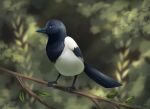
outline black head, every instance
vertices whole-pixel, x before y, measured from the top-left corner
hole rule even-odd
[[[61,21],[57,20],[50,20],[45,24],[47,25],[43,28],[37,30],[37,32],[43,33],[48,35],[50,39],[50,37],[56,37],[60,35],[64,35],[65,37],[66,33],[66,27],[65,26]]]

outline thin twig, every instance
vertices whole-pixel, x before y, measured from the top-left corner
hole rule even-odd
[[[97,109],[101,109],[97,100],[93,99],[90,100],[93,101],[94,104],[96,105]]]
[[[100,102],[102,101],[113,105],[117,108],[120,107],[122,107],[130,109],[141,109],[143,108],[129,105],[115,101],[110,100],[108,99],[102,98],[93,94],[88,92],[84,92],[77,90],[66,90],[68,87],[63,86],[59,85],[55,84],[57,85],[52,85],[51,87],[59,90],[74,94],[86,97],[93,101],[93,99]],[[38,79],[33,77],[25,76],[23,75],[10,70],[0,67],[0,70],[6,72],[8,74],[10,74],[14,76],[18,76],[22,78],[30,80],[43,85],[46,86],[47,86],[48,82],[43,80]]]
[[[49,105],[43,100],[35,93],[25,85],[24,81],[22,80],[23,79],[18,76],[16,76],[16,77],[19,82],[21,86],[27,93],[38,101],[42,104],[44,105],[49,109],[55,109],[55,108]]]

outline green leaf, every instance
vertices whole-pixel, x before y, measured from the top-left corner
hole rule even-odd
[[[129,38],[125,45],[127,47],[129,47],[132,41],[131,37],[130,40]]]
[[[117,96],[118,94],[119,93],[115,90],[113,90],[105,96],[108,98],[113,98]]]
[[[16,39],[15,41],[17,45],[21,46],[22,45],[21,41]]]
[[[135,98],[134,96],[132,96],[128,97],[125,101],[125,103],[132,103]]]
[[[121,81],[122,80],[121,75],[119,72],[114,73],[116,74],[116,77],[118,81]]]
[[[22,36],[24,29],[24,25],[20,25],[19,30],[19,32]]]
[[[21,17],[19,15],[16,20],[17,25],[19,25],[21,21]]]
[[[126,57],[129,55],[130,51],[130,50],[131,49],[127,48],[124,53],[123,56]]]
[[[18,32],[14,31],[15,36],[19,38],[20,36],[20,34]]]
[[[25,44],[24,49],[25,52],[28,51],[28,44]]]
[[[24,91],[20,91],[19,94],[19,100],[22,102],[26,101],[25,100],[25,92]]]
[[[12,26],[15,30],[17,28],[15,22],[12,21]]]
[[[124,68],[128,66],[130,61],[131,60],[126,60],[125,62],[124,60],[122,67]]]
[[[119,69],[119,72],[122,68],[121,62],[118,62],[117,64],[117,68]]]
[[[123,72],[122,77],[123,78],[125,78],[129,73],[129,69],[127,69]]]
[[[50,94],[48,92],[41,90],[36,90],[38,91],[34,91],[37,95],[45,97],[50,97]]]
[[[26,42],[28,37],[28,35],[24,35],[22,40],[24,41],[22,42]]]

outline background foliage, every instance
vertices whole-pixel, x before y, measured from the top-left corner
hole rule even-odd
[[[83,90],[88,90],[98,95],[130,104],[139,105],[146,109],[150,109],[150,87],[149,83],[150,73],[150,30],[150,0],[83,0],[18,0],[0,0],[0,65],[21,73],[25,75],[40,77],[46,80],[52,80],[57,76],[57,72],[46,56],[45,49],[47,38],[42,35],[35,32],[38,27],[43,27],[47,20],[53,18],[62,20],[66,25],[68,31],[68,35],[73,37],[81,48],[86,61],[102,71],[103,72],[115,78],[123,84],[122,87],[115,89],[105,89],[90,80],[84,73],[79,76],[76,86]],[[31,97],[26,94],[19,85],[15,78],[4,75],[0,75],[0,109],[29,109],[33,108],[40,109],[46,109],[43,105],[37,102]],[[31,83],[28,83],[33,90],[41,96],[45,98],[48,103],[57,108],[70,109],[95,109],[94,105],[89,100],[79,97],[74,96],[52,89],[44,89]],[[65,85],[70,85],[72,78],[62,77],[59,83]],[[103,104],[101,109],[112,108],[110,106]]]

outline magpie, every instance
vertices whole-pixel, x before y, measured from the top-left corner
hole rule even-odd
[[[48,86],[50,86],[54,84],[57,84],[57,82],[61,75],[66,76],[74,76],[74,79],[72,83],[72,88],[75,88],[75,82],[77,78],[77,76],[83,72],[85,72],[88,76],[90,78],[100,85],[106,88],[112,88],[121,86],[121,84],[108,76],[102,73],[98,70],[85,62],[81,51],[79,47],[73,38],[69,36],[67,36],[67,33],[65,25],[60,20],[52,19],[54,20],[50,20],[47,22],[45,27],[37,30],[37,32],[44,33],[48,38],[47,44],[46,47],[46,52],[49,59],[54,65],[56,69],[59,73],[55,81],[48,82]]]

